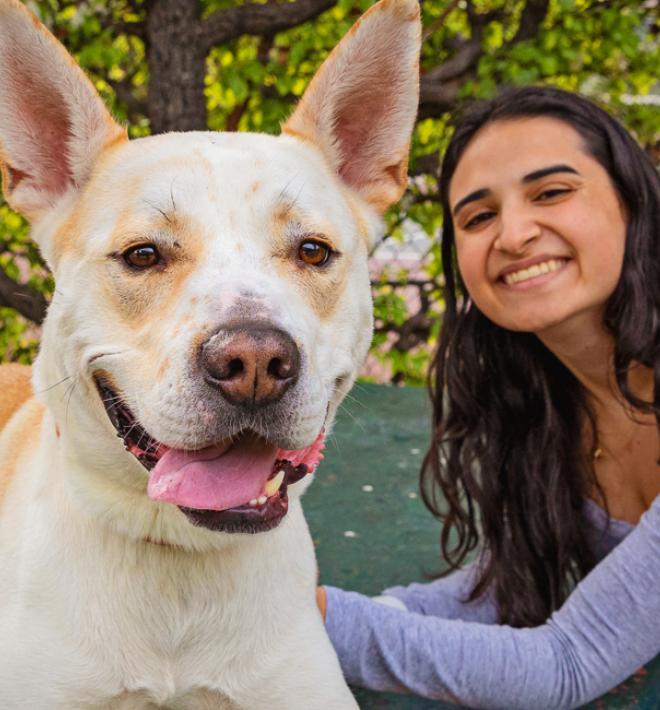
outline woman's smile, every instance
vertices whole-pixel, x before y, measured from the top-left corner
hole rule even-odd
[[[504,268],[497,278],[500,284],[518,291],[531,289],[551,282],[569,265],[570,259],[563,257],[553,257],[544,255]]]

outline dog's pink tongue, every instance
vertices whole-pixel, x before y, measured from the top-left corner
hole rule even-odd
[[[198,451],[167,450],[150,473],[147,492],[152,500],[172,503],[186,507],[209,510],[224,510],[245,504],[261,495],[276,460],[277,448],[257,438],[246,438],[232,445],[212,447]]]

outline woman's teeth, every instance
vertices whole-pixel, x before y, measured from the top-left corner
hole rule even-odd
[[[545,262],[538,263],[526,269],[522,269],[505,275],[504,280],[507,285],[519,283],[560,269],[566,261],[565,259],[552,259]]]

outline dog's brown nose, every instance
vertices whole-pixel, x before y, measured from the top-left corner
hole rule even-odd
[[[278,401],[289,387],[297,380],[300,368],[300,357],[298,348],[290,336],[283,331],[268,326],[248,325],[222,329],[202,345],[202,362],[207,382],[218,388],[226,399],[234,405],[257,407]]]

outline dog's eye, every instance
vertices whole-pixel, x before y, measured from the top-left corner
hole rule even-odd
[[[161,261],[161,257],[157,248],[151,244],[144,244],[129,248],[122,256],[128,265],[140,269],[144,269],[152,267],[156,265]]]
[[[306,240],[299,245],[298,252],[299,259],[306,264],[314,266],[322,266],[326,264],[332,255],[332,250],[328,245],[322,242],[313,240]]]

